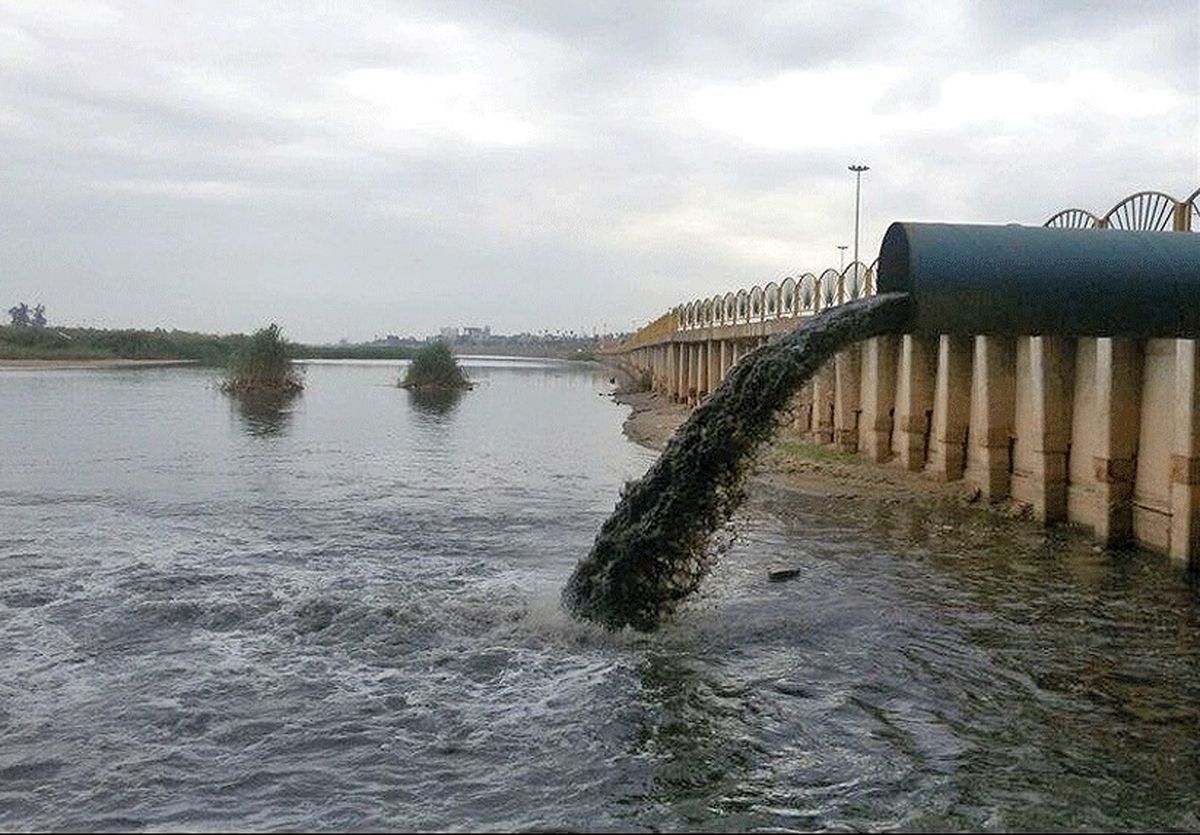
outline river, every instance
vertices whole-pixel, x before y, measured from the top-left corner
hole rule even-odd
[[[676,621],[654,634],[608,633],[573,622],[558,608],[559,591],[628,480],[643,474],[654,455],[626,440],[603,372],[564,362],[468,358],[466,369],[480,385],[454,402],[425,402],[396,387],[394,363],[307,363],[307,390],[286,412],[243,411],[217,390],[215,372],[196,368],[0,372],[0,829],[881,829],[1200,829],[1200,597],[1179,566],[1153,554],[1097,550],[1084,537],[981,514],[800,496],[759,484],[737,522],[741,535]],[[765,570],[781,562],[801,568],[796,580],[768,584]]]

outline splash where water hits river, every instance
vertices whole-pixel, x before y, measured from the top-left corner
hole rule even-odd
[[[207,370],[0,372],[0,756],[0,829],[393,829],[1118,828],[1198,826],[1200,635],[1194,589],[1169,561],[1142,553],[1102,553],[1072,534],[956,511],[795,495],[758,483],[738,515],[742,532],[697,594],[654,634],[616,633],[573,621],[559,609],[559,590],[628,482],[643,475],[655,457],[620,436],[625,410],[605,398],[607,374],[568,364],[470,360],[467,369],[481,385],[454,402],[422,403],[394,387],[398,369],[388,364],[309,364],[306,390],[289,411],[241,411],[217,392]],[[764,570],[782,560],[802,569],[793,583],[767,584]]]

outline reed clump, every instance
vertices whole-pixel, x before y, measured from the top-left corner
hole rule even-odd
[[[293,395],[303,390],[303,383],[299,371],[292,365],[290,345],[284,338],[280,327],[273,323],[253,333],[245,346],[234,354],[230,363],[228,375],[221,388],[228,393],[240,396],[268,396],[273,397]]]
[[[435,341],[419,349],[414,356],[399,386],[411,390],[467,390],[473,386],[464,373],[447,345],[440,341]]]

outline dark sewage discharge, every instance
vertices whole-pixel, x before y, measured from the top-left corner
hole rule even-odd
[[[902,332],[910,322],[911,302],[908,293],[886,293],[829,309],[740,359],[717,389],[699,405],[675,433],[659,458],[639,481],[627,485],[614,512],[601,527],[589,555],[578,563],[562,594],[563,605],[573,614],[615,630],[627,625],[642,631],[654,630],[697,587],[709,569],[717,552],[708,543],[713,534],[725,525],[744,498],[743,483],[756,449],[772,435],[778,416],[794,393],[828,360],[846,345],[875,336]]]

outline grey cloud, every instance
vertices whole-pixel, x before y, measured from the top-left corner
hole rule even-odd
[[[1100,207],[1136,187],[1190,188],[1199,181],[1195,40],[1200,28],[1181,2],[1133,14],[1125,4],[1086,8],[946,3],[935,16],[926,4],[725,3],[511,4],[457,3],[261,7],[226,4],[120,4],[115,14],[81,25],[0,11],[0,26],[25,32],[21,57],[0,60],[0,150],[9,162],[0,173],[0,294],[44,301],[61,319],[229,330],[279,319],[300,339],[361,338],[472,322],[503,330],[620,326],[653,317],[671,303],[832,263],[852,221],[852,181],[844,165],[861,157],[870,164],[864,198],[864,250],[870,250],[888,220],[901,217],[1035,222],[1068,203]],[[860,71],[873,102],[844,106],[881,132],[854,133],[804,100],[766,98],[764,108],[789,117],[768,139],[697,118],[694,95],[727,84],[732,96],[798,73],[835,80]],[[1007,71],[1050,96],[1046,119],[1005,120],[986,106],[974,115],[943,112],[948,79],[986,77]],[[1150,119],[1096,112],[1063,85],[1076,66],[1053,64],[1059,49],[1139,96],[1169,95],[1180,103]],[[395,85],[445,83],[446,110],[467,123],[436,124],[439,113]],[[529,128],[529,137],[505,143],[474,134],[472,117]],[[377,99],[359,98],[346,81],[361,70],[380,72]],[[1137,27],[1166,34],[1156,47],[1112,50]],[[821,131],[822,143],[788,142]],[[832,89],[833,102],[856,94]]]

